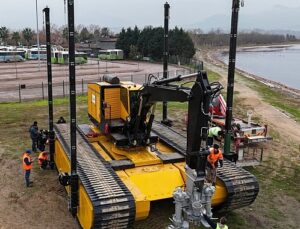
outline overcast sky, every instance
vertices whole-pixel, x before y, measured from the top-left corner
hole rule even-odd
[[[92,24],[96,24],[102,27],[106,26],[111,28],[126,27],[137,25],[141,27],[148,25],[158,26],[163,24],[163,5],[166,1],[160,0],[75,0],[75,21],[76,25],[81,24],[87,25]],[[232,0],[168,0],[171,7],[170,16],[170,27],[177,25],[183,27],[200,22],[214,15],[230,15]],[[36,28],[35,5],[36,0],[1,0],[0,15],[0,26],[5,26],[11,29],[16,30],[26,27]],[[260,12],[269,11],[277,7],[284,7],[295,8],[300,7],[300,0],[245,0],[245,6],[241,11],[241,16],[246,15],[256,14]],[[38,7],[40,30],[42,27],[42,10],[46,5],[50,7],[51,13],[51,23],[62,25],[65,23],[64,12],[64,0],[38,0]]]

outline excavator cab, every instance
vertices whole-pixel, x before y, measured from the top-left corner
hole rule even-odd
[[[132,127],[136,121],[136,114],[138,113],[139,105],[139,100],[141,85],[126,81],[120,82],[119,78],[114,76],[107,76],[109,75],[103,77],[103,82],[91,83],[88,86],[88,115],[90,119],[99,129],[102,133],[109,134],[114,140],[117,147],[129,147],[143,144],[142,142],[138,144],[133,139],[134,132]],[[157,136],[150,136],[148,144],[155,144],[158,140]],[[144,124],[145,128],[146,124]]]

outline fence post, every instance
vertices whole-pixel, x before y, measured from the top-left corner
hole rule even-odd
[[[84,93],[84,82],[82,77],[82,96]]]
[[[147,81],[147,74],[145,74],[145,79],[144,83],[148,82]]]
[[[133,82],[133,75],[131,73],[131,82]]]
[[[44,85],[42,81],[42,95],[43,101],[45,99],[44,96]]]
[[[64,79],[63,82],[63,97],[65,97],[65,92]]]
[[[19,103],[21,103],[21,85],[19,83]]]

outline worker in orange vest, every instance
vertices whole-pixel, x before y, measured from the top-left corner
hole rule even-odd
[[[219,148],[219,146],[218,144],[214,144],[212,149],[211,147],[209,150],[210,152],[208,156],[207,157],[207,164],[206,169],[207,173],[206,180],[214,185],[215,185],[216,179],[216,175],[218,164],[219,163],[221,168],[223,165],[223,156],[222,152]]]
[[[203,214],[204,219],[205,219],[212,229],[228,229],[228,226],[226,225],[227,219],[225,217],[221,217],[218,223],[213,222],[206,214]]]
[[[48,164],[48,153],[44,151],[40,153],[38,157],[38,163],[41,169],[46,169],[46,168]]]
[[[30,181],[30,175],[32,167],[33,159],[32,161],[31,155],[32,151],[30,150],[26,150],[26,151],[23,155],[23,168],[25,172],[25,177],[26,187],[32,187],[32,183],[34,183]]]

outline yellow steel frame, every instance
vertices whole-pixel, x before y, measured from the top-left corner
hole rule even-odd
[[[136,206],[136,220],[141,220],[147,218],[149,214],[151,201],[172,198],[172,194],[176,187],[184,187],[186,177],[184,168],[185,163],[162,164],[162,161],[152,152],[145,148],[142,148],[132,151],[118,149],[108,140],[106,136],[102,135],[94,139],[94,140],[91,144],[95,147],[98,152],[105,160],[109,161],[113,159],[118,160],[128,158],[135,163],[136,167],[119,171],[116,171],[117,174],[131,192],[134,197]],[[79,204],[77,217],[80,223],[83,228],[91,228],[93,224],[93,209],[92,204],[82,184],[80,182],[79,191]],[[56,139],[56,145],[55,162],[57,167],[60,172],[70,172],[70,162],[59,141]],[[216,191],[212,199],[212,205],[215,206],[224,202],[227,197],[227,192],[224,184],[219,180],[217,180],[216,187]],[[157,148],[160,149],[161,153],[170,153],[174,151],[171,148],[161,143],[157,143]],[[68,186],[66,189],[69,192]]]
[[[164,164],[157,155],[146,147],[141,147],[133,149],[121,149],[116,147],[107,136],[101,134],[93,125],[91,128],[100,135],[89,140],[101,156],[107,161],[129,159],[134,163],[135,168],[126,169],[120,171],[116,171],[117,174],[131,192],[135,200],[136,210],[136,220],[146,219],[150,211],[150,202],[168,198],[172,198],[172,194],[176,187],[184,187],[186,176],[184,166],[185,162],[177,163]],[[84,229],[93,227],[93,206],[81,182],[79,188],[79,204],[77,217],[81,225]],[[94,117],[96,121],[100,122],[100,88],[109,84],[103,82],[101,83],[89,84],[88,97],[89,95],[88,110],[89,114]],[[55,164],[60,172],[70,172],[70,162],[59,141],[56,140]],[[227,197],[227,192],[224,184],[219,180],[217,180],[216,187],[216,191],[212,199],[212,205],[215,206],[224,202]],[[160,153],[167,154],[174,152],[173,149],[162,143],[157,143],[156,146]],[[127,84],[123,82],[120,87],[126,87],[128,91],[133,90],[138,90],[141,85]],[[126,115],[121,107],[121,116]],[[111,91],[115,94],[120,92]],[[66,187],[68,193],[70,188]]]
[[[93,224],[93,220],[94,216],[93,207],[88,195],[84,187],[80,181],[79,186],[79,204],[77,216],[79,222],[82,227],[82,228],[87,229],[91,228]],[[61,144],[57,139],[55,142],[55,151],[54,158],[56,166],[59,172],[66,172],[66,173],[70,171],[70,162]],[[66,186],[66,190],[69,195],[70,191],[70,190],[69,186]]]

